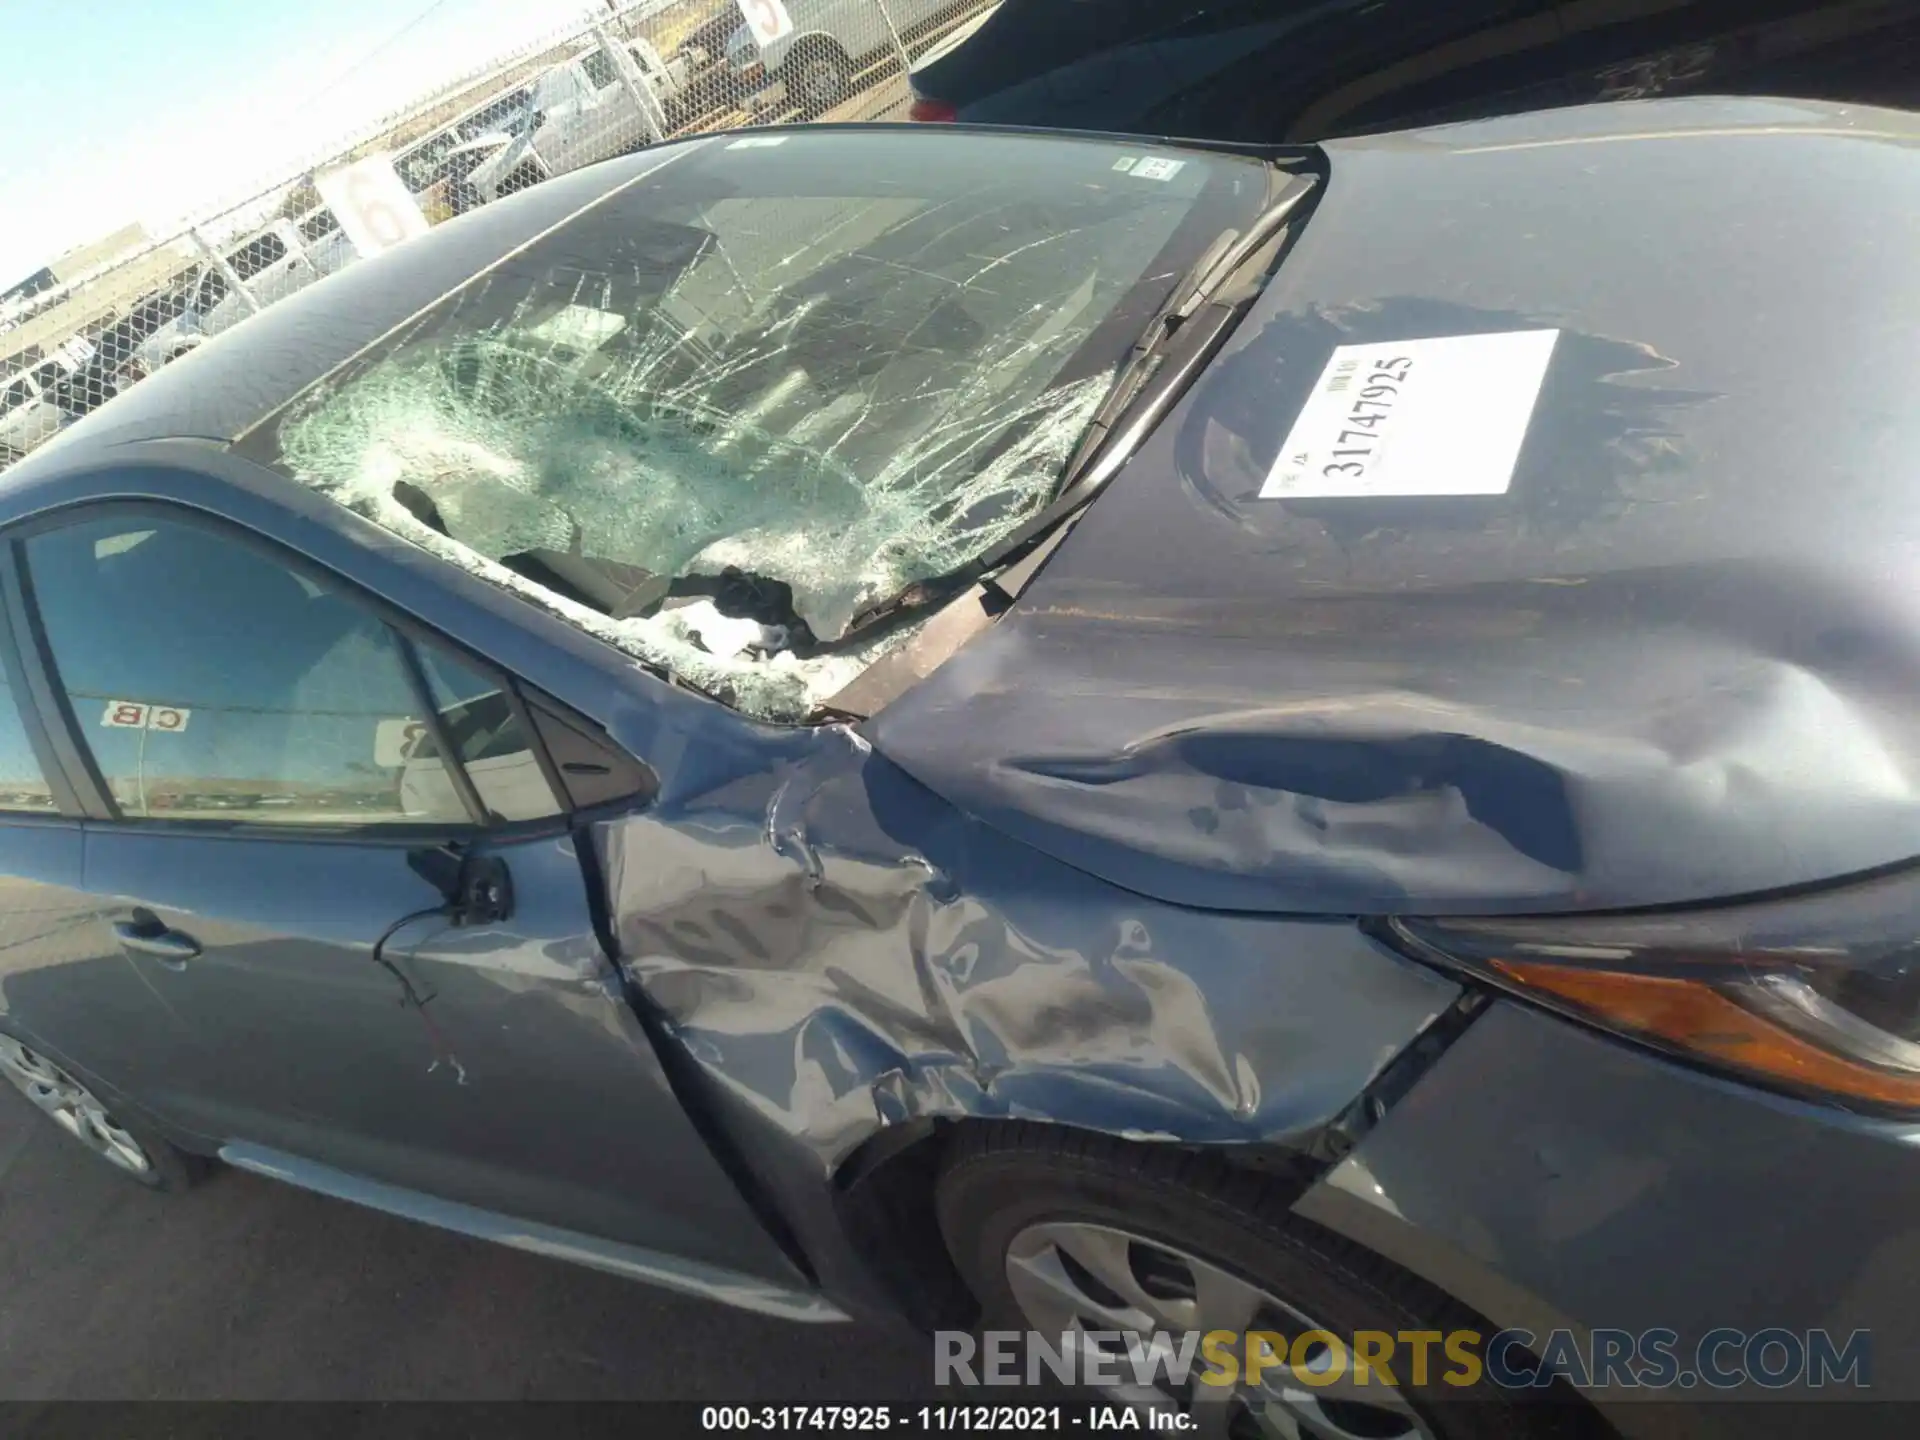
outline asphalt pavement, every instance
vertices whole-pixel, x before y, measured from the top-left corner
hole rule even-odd
[[[0,1400],[693,1400],[718,1403],[752,1399],[840,1403],[931,1394],[931,1349],[910,1333],[872,1326],[805,1326],[770,1320],[424,1227],[239,1172],[221,1171],[185,1195],[155,1195],[118,1176],[0,1086]]]

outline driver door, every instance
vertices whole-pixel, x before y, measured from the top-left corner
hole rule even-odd
[[[783,1281],[794,1275],[680,1107],[602,942],[568,814],[575,797],[556,750],[612,799],[624,788],[644,804],[647,773],[472,656],[385,611],[346,582],[246,533],[167,506],[92,506],[31,530],[14,548],[46,682],[90,788],[80,879],[103,946],[120,952],[167,1014],[192,1036],[192,1060],[154,1079],[142,1100],[166,1121],[224,1143],[231,1158],[342,1194],[366,1183]]]

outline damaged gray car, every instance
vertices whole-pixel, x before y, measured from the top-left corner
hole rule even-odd
[[[1882,1356],[1920,1343],[1910,1264],[1920,1200],[1920,684],[1911,397],[1920,333],[1906,314],[1920,125],[1900,114],[1784,102],[1688,100],[1573,110],[1281,151],[1224,151],[1094,136],[861,128],[707,136],[556,178],[292,296],[74,426],[1,483],[0,1072],[69,1133],[144,1185],[181,1189],[210,1158],[427,1222],[802,1322],[894,1313],[930,1330],[988,1324],[1093,1345],[1154,1332],[1271,1332],[1283,1359],[1230,1387],[1142,1381],[1128,1392],[1222,1435],[1537,1436],[1571,1425],[1668,1434],[1636,1368],[1583,1366],[1552,1338],[1668,1334],[1674,1355],[1725,1354],[1724,1335],[1870,1331]],[[1506,1335],[1498,1366],[1345,1368],[1318,1335]],[[1770,1410],[1702,1408],[1689,1434],[1767,1434]],[[1722,1394],[1751,1397],[1780,1374],[1753,1347]]]

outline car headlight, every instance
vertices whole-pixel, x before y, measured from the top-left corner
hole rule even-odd
[[[1920,1110],[1920,869],[1783,899],[1689,911],[1554,918],[1395,920],[1390,927],[1405,946],[1428,960],[1468,971],[1512,993],[1669,1053],[1801,1094],[1877,1108]]]

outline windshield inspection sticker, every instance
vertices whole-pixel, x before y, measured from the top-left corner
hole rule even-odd
[[[1299,415],[1259,493],[1260,499],[1376,498],[1500,495],[1508,491],[1559,331],[1541,330],[1337,347]]]
[[[527,334],[545,344],[583,351],[598,350],[627,326],[625,316],[588,306],[575,304],[566,306],[536,325],[529,327]]]
[[[1160,157],[1145,157],[1136,161],[1131,168],[1131,175],[1136,178],[1164,181],[1171,180],[1184,168],[1186,161]]]
[[[1164,181],[1172,180],[1185,166],[1186,162],[1162,157],[1145,157],[1123,156],[1114,163],[1113,170],[1120,173],[1127,173],[1136,178]]]

